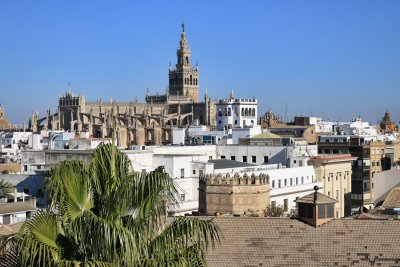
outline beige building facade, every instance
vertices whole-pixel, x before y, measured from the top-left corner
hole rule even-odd
[[[351,178],[352,170],[352,162],[357,159],[348,154],[343,155],[324,155],[313,157],[309,160],[309,164],[314,165],[316,179],[323,183],[323,194],[339,201],[335,205],[334,213],[336,218],[343,217],[351,215],[351,200],[352,182]]]

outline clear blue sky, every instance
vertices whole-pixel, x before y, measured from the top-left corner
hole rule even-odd
[[[87,100],[108,99],[111,95],[116,101],[144,100],[147,84],[152,92],[165,92],[169,62],[176,63],[176,49],[179,41],[182,21],[184,21],[192,54],[192,62],[198,62],[200,70],[200,94],[207,88],[212,98],[227,97],[232,87],[237,97],[257,97],[259,101],[259,116],[270,107],[276,114],[284,115],[286,105],[288,119],[295,115],[318,115],[331,120],[349,120],[360,113],[366,120],[376,123],[388,108],[397,123],[400,117],[400,1],[320,1],[146,1],[73,1],[32,1],[0,0],[0,102],[6,109],[7,117],[14,123],[27,122],[32,111],[37,110],[44,116],[47,105],[56,110],[58,94],[66,93],[69,81],[74,92],[84,94]]]

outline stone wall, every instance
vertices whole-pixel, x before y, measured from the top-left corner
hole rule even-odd
[[[242,176],[236,174],[231,178],[228,173],[226,176],[218,175],[219,176],[208,175],[200,177],[199,186],[199,213],[211,215],[218,213],[223,214],[227,213],[234,214],[243,214],[247,213],[254,214],[263,214],[270,201],[269,177],[264,174],[247,176],[249,175],[245,174]]]

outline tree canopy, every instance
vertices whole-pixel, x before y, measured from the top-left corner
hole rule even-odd
[[[15,256],[22,266],[200,266],[205,265],[205,252],[209,246],[214,246],[220,239],[219,227],[211,220],[186,217],[167,218],[167,205],[177,205],[175,197],[177,193],[172,178],[160,167],[150,173],[133,171],[128,157],[114,146],[109,144],[99,146],[94,152],[89,165],[79,161],[65,161],[51,171],[51,175],[46,180],[46,191],[51,200],[48,209],[38,212],[31,221],[27,221],[15,239],[16,243]]]

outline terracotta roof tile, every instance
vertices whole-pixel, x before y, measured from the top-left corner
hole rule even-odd
[[[397,187],[392,189],[388,196],[385,200],[382,205],[382,207],[387,209],[390,208],[400,208],[400,187]]]
[[[400,247],[397,242],[400,238],[400,220],[368,220],[336,219],[316,228],[294,219],[284,218],[225,217],[216,217],[214,219],[221,229],[224,238],[221,240],[221,244],[207,251],[207,260],[208,266],[258,266],[348,266],[354,265],[363,266],[400,266]]]

